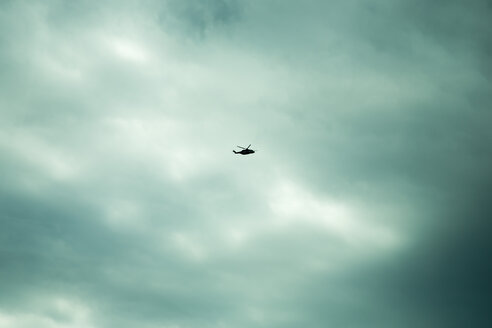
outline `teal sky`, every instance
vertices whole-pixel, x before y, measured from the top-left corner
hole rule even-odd
[[[320,1],[169,0],[165,1],[6,1],[0,1],[0,328],[155,328],[344,327],[348,328],[487,327],[490,323],[491,265],[492,108],[492,7],[488,1]],[[231,150],[250,144],[258,152],[248,156],[234,155]]]

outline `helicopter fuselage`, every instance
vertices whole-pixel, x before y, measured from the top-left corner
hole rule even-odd
[[[243,149],[243,150],[236,152],[238,151],[232,151],[236,154],[246,155],[250,154],[255,153],[255,151],[250,149]]]

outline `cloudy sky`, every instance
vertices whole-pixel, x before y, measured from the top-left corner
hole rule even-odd
[[[173,0],[163,1],[4,1],[0,1],[0,328],[65,328],[350,327],[488,327],[492,272],[491,255],[492,118],[492,8],[489,1],[406,1],[402,0],[306,1]],[[258,152],[248,156],[234,155],[231,150],[250,144]]]

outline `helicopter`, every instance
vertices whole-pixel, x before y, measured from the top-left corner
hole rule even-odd
[[[255,151],[251,149],[248,148],[252,145],[250,144],[249,146],[245,148],[240,146],[238,146],[236,147],[243,149],[240,151],[234,151],[234,150],[232,151],[236,154],[246,155],[250,154],[255,153]]]

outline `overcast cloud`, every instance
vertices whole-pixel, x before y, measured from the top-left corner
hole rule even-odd
[[[492,7],[488,1],[241,1],[237,0],[99,1],[6,1],[0,1],[0,327],[78,328],[143,327],[195,328],[212,327],[486,327],[490,325],[491,266],[492,107],[491,54]],[[248,156],[234,155],[231,150],[250,144],[258,152]]]

